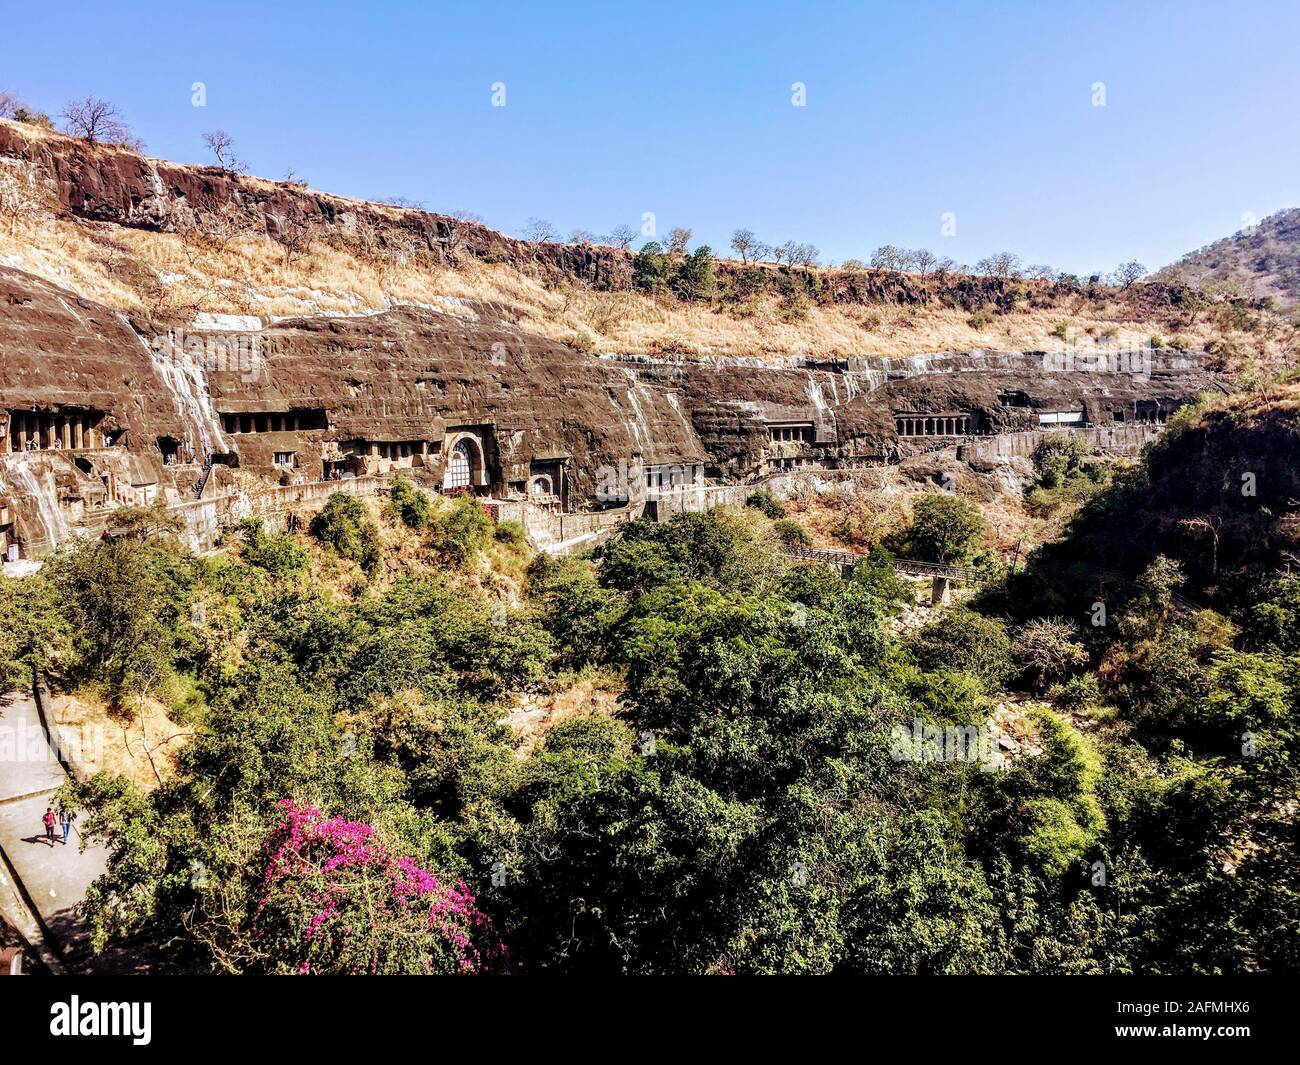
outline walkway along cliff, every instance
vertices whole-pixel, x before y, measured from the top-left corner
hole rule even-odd
[[[1130,450],[1159,428],[1174,409],[1217,385],[1203,355],[1162,350],[1130,352],[951,352],[900,360],[680,360],[584,354],[514,327],[493,306],[466,304],[454,315],[416,307],[351,318],[183,322],[127,318],[28,274],[0,268],[0,555],[10,561],[37,557],[72,537],[102,530],[117,507],[163,500],[186,515],[196,547],[208,547],[221,527],[251,513],[272,516],[316,504],[344,482],[353,491],[373,491],[394,470],[403,470],[436,490],[473,493],[531,513],[568,517],[571,534],[549,519],[528,522],[542,541],[560,543],[607,526],[617,514],[704,505],[768,477],[836,472],[896,462],[941,447],[980,458],[1026,452],[1045,431],[1087,432],[1095,446]]]

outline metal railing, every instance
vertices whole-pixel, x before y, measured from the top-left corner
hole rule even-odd
[[[893,558],[888,561],[897,572],[926,576],[939,576],[966,583],[988,583],[990,577],[983,572],[970,567],[934,563],[909,559]],[[802,561],[817,562],[830,565],[849,566],[855,565],[868,558],[865,554],[848,551],[793,545],[786,548],[784,552],[787,556]]]

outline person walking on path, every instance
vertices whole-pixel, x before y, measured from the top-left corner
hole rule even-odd
[[[65,846],[68,842],[69,835],[73,824],[76,819],[76,813],[68,810],[62,810],[60,816],[60,820],[62,832],[62,840]]]
[[[48,807],[42,818],[42,821],[45,827],[46,841],[52,848],[55,841],[54,828],[56,820],[52,807]]]

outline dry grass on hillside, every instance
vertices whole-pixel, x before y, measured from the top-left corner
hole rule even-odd
[[[145,700],[142,708],[127,715],[109,712],[104,700],[91,690],[53,696],[52,709],[62,751],[87,776],[100,771],[122,775],[144,790],[150,790],[174,776],[176,757],[193,730],[172,721],[162,703],[151,698]]]
[[[624,689],[621,679],[609,671],[588,670],[575,677],[572,682],[543,695],[521,694],[504,719],[514,731],[518,742],[516,753],[523,758],[539,746],[553,727],[563,721],[574,718],[588,718],[600,715],[617,715],[620,710],[619,699]]]
[[[785,320],[776,297],[759,297],[742,304],[694,304],[624,292],[596,292],[574,285],[555,288],[510,266],[472,262],[456,270],[422,263],[371,260],[319,241],[289,261],[280,245],[264,235],[242,235],[219,241],[50,217],[0,238],[0,263],[32,272],[120,311],[189,315],[201,312],[279,317],[376,313],[398,303],[413,303],[461,314],[455,300],[481,300],[513,308],[520,327],[588,350],[648,354],[779,356],[806,354],[821,357],[890,356],[985,347],[1054,349],[1105,342],[1136,346],[1157,332],[1199,347],[1222,334],[1208,324],[1125,321],[1122,304],[1096,306],[1080,299],[1058,308],[994,315],[979,329],[966,311],[912,306],[810,305],[801,320]],[[1243,336],[1241,345],[1267,347],[1275,339]],[[1064,326],[1068,341],[1055,333]]]
[[[801,524],[818,547],[867,551],[883,544],[888,537],[909,525],[915,500],[937,490],[932,480],[919,468],[886,467],[871,471],[852,487],[796,497],[786,504],[789,516]],[[1009,559],[1019,544],[1022,556],[1029,546],[1059,537],[1065,519],[1060,516],[1050,521],[1031,515],[1023,500],[1033,471],[1023,459],[1002,464],[995,474],[999,487],[991,491],[989,474],[976,478],[968,471],[960,472],[954,463],[957,492],[976,503],[988,527],[981,547]]]

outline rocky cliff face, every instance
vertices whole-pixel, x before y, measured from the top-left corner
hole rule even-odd
[[[433,487],[524,500],[570,512],[608,507],[682,481],[740,485],[786,470],[848,468],[890,462],[983,435],[1120,421],[1157,424],[1175,407],[1215,385],[1202,357],[1156,351],[1133,361],[1114,354],[1074,361],[1044,352],[953,352],[897,359],[593,357],[519,329],[508,308],[448,299],[444,311],[406,306],[371,315],[293,319],[125,317],[28,274],[0,268],[0,550],[32,555],[108,521],[114,508],[161,498],[174,505],[269,485],[407,470]],[[600,288],[621,289],[632,284],[629,253],[586,245],[525,243],[456,218],[337,197],[208,168],[180,166],[0,120],[0,159],[20,159],[33,170],[62,210],[75,218],[162,231],[186,230],[235,211],[248,226],[284,240],[295,226],[310,226],[324,239],[381,247],[415,245],[448,264],[469,255]],[[878,271],[819,271],[814,279],[819,298],[833,301],[999,305],[1034,296],[1034,284],[986,278],[928,278]],[[780,285],[790,268],[720,263],[723,283]]]
[[[631,255],[614,249],[575,244],[527,244],[478,223],[448,216],[325,194],[301,186],[242,176],[212,167],[189,166],[147,158],[121,148],[87,143],[81,139],[36,131],[21,124],[0,120],[0,156],[29,163],[63,210],[78,218],[168,232],[203,226],[228,209],[238,213],[253,228],[279,240],[295,224],[347,241],[366,242],[380,248],[417,246],[441,262],[453,263],[465,256],[532,267],[603,289],[629,288],[631,281]]]
[[[767,366],[728,358],[705,363],[592,357],[517,329],[494,307],[464,303],[455,315],[412,307],[365,317],[292,320],[261,329],[259,323],[129,320],[26,274],[0,270],[0,419],[0,493],[12,510],[7,539],[29,553],[68,537],[71,526],[103,519],[114,506],[160,498],[182,504],[198,490],[229,487],[234,467],[269,484],[409,468],[436,486],[469,489],[506,498],[538,495],[569,511],[618,504],[662,477],[737,483],[792,468],[843,468],[887,462],[978,434],[1037,429],[1059,417],[1097,425],[1122,420],[1153,422],[1214,384],[1197,357],[1158,352],[1134,364],[1115,357],[1075,365],[1044,353],[953,353],[906,360]]]
[[[189,166],[144,157],[123,148],[95,144],[0,119],[0,156],[29,164],[63,211],[78,218],[164,232],[208,227],[225,212],[233,212],[254,230],[282,240],[292,228],[304,226],[326,239],[377,251],[417,248],[435,261],[453,265],[466,258],[502,263],[607,291],[633,287],[632,254],[625,250],[588,244],[523,242],[475,222],[446,215],[335,196],[297,185],[243,176],[213,167]],[[716,265],[719,283],[743,291],[780,289],[791,274],[810,274],[819,299],[840,304],[937,305],[967,309],[1008,308],[1023,300],[1052,293],[1054,285],[1039,281],[933,274],[925,278],[905,272],[861,269],[820,269],[812,271],[769,263],[747,265],[721,259]],[[1178,293],[1161,292],[1143,297],[1177,305]]]

